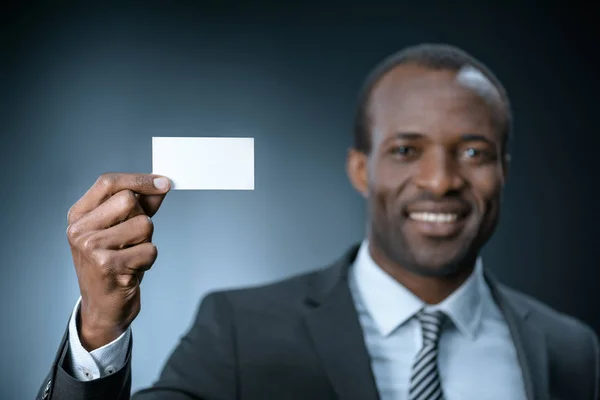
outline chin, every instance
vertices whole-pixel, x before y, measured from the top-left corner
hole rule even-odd
[[[477,258],[479,250],[478,239],[479,230],[471,227],[475,221],[469,221],[466,227],[451,237],[429,237],[411,232],[404,232],[404,248],[405,268],[409,269],[413,272],[423,276],[444,277],[455,275],[472,268]]]
[[[439,277],[447,277],[458,274],[471,268],[474,264],[478,253],[475,248],[473,241],[463,237],[457,237],[453,240],[441,241],[426,241],[420,240],[412,242],[408,241],[402,255],[396,254],[404,259],[399,264],[412,272],[422,276]]]
[[[428,255],[419,257],[418,255],[414,257],[414,261],[405,265],[406,268],[419,275],[433,277],[446,277],[455,275],[471,267],[472,263],[465,257],[457,257],[449,258],[446,254],[437,256],[429,254]]]
[[[472,268],[477,258],[478,250],[476,243],[476,234],[467,228],[451,238],[428,238],[410,231],[399,229],[393,235],[388,232],[384,234],[373,229],[373,240],[388,260],[406,270],[418,275],[430,277],[450,277]]]

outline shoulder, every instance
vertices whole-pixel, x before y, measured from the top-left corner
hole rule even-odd
[[[200,302],[200,310],[207,308],[219,309],[224,319],[229,321],[246,322],[252,325],[266,321],[285,324],[294,323],[311,308],[320,297],[326,295],[334,287],[345,280],[349,268],[353,262],[359,247],[354,245],[335,261],[307,271],[280,279],[253,286],[209,292]]]
[[[597,337],[591,327],[582,321],[574,317],[556,309],[531,296],[504,285],[500,284],[500,290],[521,310],[526,310],[528,319],[534,320],[539,327],[549,334],[555,334],[566,335],[574,340],[579,340],[583,338]]]
[[[253,312],[270,310],[268,312],[285,311],[301,308],[305,303],[306,298],[311,288],[319,282],[321,275],[329,268],[319,268],[303,273],[294,275],[286,278],[247,287],[233,288],[209,292],[201,301],[202,304],[207,303],[226,303],[228,307],[238,313],[243,312]]]
[[[530,296],[500,284],[501,291],[522,314],[528,324],[543,332],[546,339],[550,368],[550,373],[557,385],[559,381],[565,384],[573,385],[571,390],[581,390],[587,393],[593,393],[598,396],[600,388],[600,347],[598,337],[592,328],[581,320],[559,311],[548,305]]]
[[[543,332],[548,340],[548,344],[553,352],[567,358],[570,353],[574,358],[587,359],[593,363],[598,362],[599,346],[598,336],[590,326],[579,319],[558,310],[529,295],[500,284],[499,287],[502,292],[519,310],[524,311],[527,321]]]

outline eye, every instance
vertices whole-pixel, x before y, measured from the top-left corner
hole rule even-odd
[[[481,162],[490,161],[494,159],[495,157],[493,152],[488,150],[475,148],[473,147],[464,149],[461,153],[461,157],[462,157],[468,160]]]
[[[463,152],[465,156],[469,158],[473,158],[477,157],[481,155],[481,151],[477,149],[473,148],[468,148]]]
[[[394,146],[391,150],[391,152],[395,155],[402,157],[408,157],[413,156],[416,154],[416,150],[414,147],[408,146]]]

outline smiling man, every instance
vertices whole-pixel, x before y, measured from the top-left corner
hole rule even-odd
[[[366,85],[363,106],[357,117],[356,144],[349,157],[348,173],[355,187],[367,198],[370,220],[369,242],[371,255],[380,267],[412,291],[419,290],[416,286],[426,285],[418,296],[434,303],[441,301],[470,275],[481,247],[490,237],[496,225],[508,162],[507,145],[511,120],[509,103],[499,83],[493,84],[491,73],[467,63],[450,49],[446,48],[448,59],[428,59],[435,55],[425,51],[427,46],[406,51],[386,61]]]
[[[502,85],[484,65],[462,50],[446,45],[421,45],[402,50],[382,62],[368,78],[361,93],[355,127],[355,143],[347,159],[347,175],[368,206],[367,237],[329,267],[266,286],[213,293],[202,300],[194,323],[175,349],[154,386],[132,395],[135,400],[172,399],[335,399],[350,400],[579,399],[598,400],[600,359],[597,336],[588,326],[498,282],[483,265],[479,252],[494,232],[499,216],[501,198],[509,161],[507,145],[511,132],[511,115],[508,97]],[[76,305],[53,366],[37,396],[57,400],[130,399],[132,322],[139,312],[141,274],[153,265],[157,248],[151,244],[152,227],[150,218],[157,210],[170,186],[157,176],[139,174],[104,174],[69,211],[69,239],[82,295]]]

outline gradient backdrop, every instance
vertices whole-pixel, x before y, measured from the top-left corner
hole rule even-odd
[[[125,6],[97,8],[4,5],[1,14],[2,67],[0,78],[1,113],[0,268],[0,399],[32,399],[51,364],[79,291],[65,234],[67,211],[103,171],[151,172],[151,136],[238,136],[255,138],[255,192],[171,192],[154,220],[159,259],[143,283],[143,310],[134,324],[133,389],[151,384],[175,344],[189,326],[200,298],[210,290],[267,282],[322,266],[334,260],[352,243],[363,238],[364,206],[347,181],[343,170],[357,91],[369,69],[386,55],[402,47],[424,41],[448,42],[464,48],[487,63],[505,84],[512,99],[516,117],[516,139],[502,222],[484,257],[486,265],[509,284],[589,323],[600,333],[597,260],[598,106],[597,56],[586,12],[546,2],[544,7],[483,4],[467,7],[434,4],[383,6],[345,2],[333,7],[239,4],[186,7]]]

